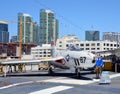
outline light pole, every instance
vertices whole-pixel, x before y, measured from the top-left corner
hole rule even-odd
[[[116,61],[115,64],[115,71],[117,74],[117,65],[118,61]],[[118,41],[118,37],[119,33],[117,31],[117,48],[118,50],[118,45],[119,45]]]
[[[20,28],[19,41],[19,56],[21,60],[22,50],[22,18],[20,21]]]

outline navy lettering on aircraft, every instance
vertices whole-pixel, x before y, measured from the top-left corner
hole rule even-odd
[[[80,57],[80,61],[81,63],[85,63],[86,59],[86,57]]]
[[[79,63],[85,63],[86,61],[86,57],[81,57],[78,59],[79,58],[74,58],[74,61],[76,66],[79,65],[81,64]]]
[[[76,57],[74,60],[76,66],[81,64],[79,62],[79,61]]]

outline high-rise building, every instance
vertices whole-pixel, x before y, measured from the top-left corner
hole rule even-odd
[[[120,42],[120,33],[116,32],[103,32],[103,40],[111,41],[111,42],[115,41]]]
[[[40,31],[40,26],[37,24],[35,24],[34,27],[33,39],[33,43],[37,45],[41,44],[39,42],[39,37],[40,33],[39,35]]]
[[[55,19],[54,11],[53,13],[51,10],[47,10],[41,9],[40,12],[40,41],[39,39],[40,45],[45,44],[50,44],[51,40],[52,40],[56,41],[58,37],[58,23],[57,19]]]
[[[15,36],[11,36],[11,40],[9,41],[13,42],[17,42],[17,35],[13,35]]]
[[[9,36],[8,27],[8,23],[4,21],[1,21],[0,19],[0,42],[9,42]]]
[[[18,41],[19,39],[20,34],[19,36],[20,32],[20,19],[22,22],[22,42],[25,43],[33,43],[33,25],[34,25],[32,21],[32,17],[28,14],[18,13]]]
[[[99,38],[100,34],[99,36],[99,31],[86,31],[85,34],[85,40],[90,41],[96,41],[101,40]]]

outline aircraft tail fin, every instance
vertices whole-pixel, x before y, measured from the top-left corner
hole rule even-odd
[[[53,39],[51,42],[51,56],[54,57],[55,57],[55,52],[56,48],[55,45],[55,41]]]

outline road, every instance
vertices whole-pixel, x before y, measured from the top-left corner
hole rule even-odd
[[[15,75],[10,75],[6,77],[0,77],[0,94],[119,94],[120,92],[120,75],[119,73],[115,74],[115,73],[110,74],[111,78],[111,83],[109,84],[105,84],[99,85],[99,79],[94,79],[92,78],[96,75],[85,71],[86,72],[82,72],[82,74],[81,78],[77,78],[75,74],[71,73],[54,73],[57,75],[53,76],[48,76],[46,72],[44,72],[40,74],[37,72],[35,72],[31,74],[31,71],[27,76],[26,73],[23,73]]]

